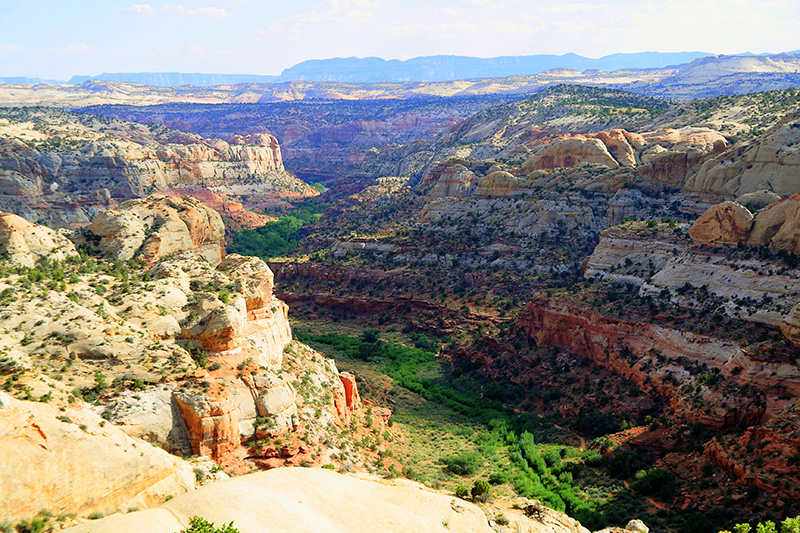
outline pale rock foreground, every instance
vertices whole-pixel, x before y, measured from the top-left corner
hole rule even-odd
[[[492,531],[483,512],[474,504],[426,489],[417,483],[399,480],[392,483],[363,479],[322,469],[296,468],[280,468],[219,482],[175,498],[159,508],[129,514],[112,516],[70,528],[69,532],[118,533],[132,532],[175,533],[188,526],[191,516],[199,515],[219,526],[232,522],[241,533],[282,532],[384,532],[413,532],[417,533],[455,531],[463,533]]]
[[[62,412],[46,403],[17,400],[0,392],[0,505],[0,516],[10,520],[27,519],[44,508],[56,514],[76,513],[80,516],[93,512],[107,513],[132,507],[146,507],[159,504],[167,497],[195,489],[195,476],[189,464],[146,442],[129,436],[119,429],[101,419],[84,404],[75,404]]]

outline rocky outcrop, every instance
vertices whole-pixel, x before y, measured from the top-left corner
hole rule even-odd
[[[672,185],[681,186],[688,173],[709,154],[718,153],[725,150],[727,143],[724,137],[717,132],[706,128],[685,127],[678,129],[669,129],[638,134],[619,129],[590,134],[563,135],[546,145],[523,164],[522,171],[529,174],[536,170],[549,170],[584,164],[597,165],[612,169],[623,167],[636,168],[636,172],[641,176]]]
[[[750,232],[753,222],[753,216],[747,208],[735,202],[725,202],[711,207],[697,219],[689,229],[689,234],[693,241],[700,244],[717,243],[738,243],[746,240]]]
[[[207,456],[217,461],[223,461],[233,454],[240,444],[239,425],[239,419],[235,404],[226,396],[217,397],[206,394],[197,394],[189,392],[176,392],[174,396],[186,426],[193,449],[195,454]]]
[[[375,478],[362,478],[340,474],[322,469],[298,468],[280,468],[215,483],[174,499],[161,508],[132,514],[114,516],[84,524],[68,530],[74,533],[90,532],[101,533],[108,532],[121,533],[139,531],[173,533],[188,526],[190,517],[198,515],[218,525],[233,522],[235,527],[244,533],[260,531],[288,531],[305,532],[328,531],[372,532],[377,530],[389,532],[438,532],[444,529],[466,533],[491,532],[484,513],[474,504],[439,493],[407,480],[382,481]],[[353,505],[353,501],[370,501],[369,505]]]
[[[800,192],[777,202],[765,208],[756,216],[752,229],[746,240],[746,244],[753,246],[767,246],[776,250],[780,250],[794,254],[800,254]]]
[[[796,178],[800,169],[800,113],[794,112],[782,119],[778,124],[756,139],[705,162],[695,175],[688,179],[684,190],[732,198],[745,194],[761,190],[771,191],[783,197],[800,192],[800,184]]]
[[[185,251],[194,251],[214,264],[220,263],[225,256],[224,239],[224,225],[219,214],[193,198],[169,198],[161,196],[152,196],[145,199],[130,200],[98,215],[86,230],[89,243],[99,240],[96,248],[109,258],[124,260],[136,258],[152,264],[165,257]]]
[[[668,290],[670,300],[690,308],[702,309],[705,305],[701,300],[707,295],[719,298],[719,308],[730,316],[779,327],[800,292],[800,272],[775,259],[731,258],[727,247],[712,247],[697,245],[685,236],[676,235],[670,228],[665,227],[655,233],[643,223],[632,223],[604,230],[593,253],[585,261],[583,267],[586,276],[632,285],[638,288],[639,295],[655,297]]]
[[[548,144],[528,160],[522,167],[522,172],[529,173],[536,170],[551,170],[557,168],[571,167],[580,164],[590,164],[603,166],[610,169],[616,168],[621,165],[611,154],[608,148],[601,139],[586,135],[576,135],[563,137]]]
[[[757,423],[765,416],[766,404],[760,392],[730,394],[739,390],[739,384],[755,384],[777,396],[779,390],[784,393],[785,377],[773,381],[772,388],[763,380],[770,381],[769,373],[747,357],[736,343],[694,334],[671,328],[648,323],[615,319],[596,314],[563,301],[540,296],[533,299],[520,316],[517,323],[538,345],[567,347],[575,354],[586,356],[594,362],[635,383],[645,391],[653,391],[667,398],[676,415],[711,428],[719,429],[745,423]],[[703,386],[697,380],[698,368],[712,369],[731,379],[730,384],[717,387]],[[792,378],[793,388],[800,392],[800,378],[795,370]],[[687,383],[701,386],[680,388]],[[736,367],[746,369],[734,371]]]
[[[61,411],[45,403],[15,400],[0,391],[0,461],[4,465],[0,472],[0,515],[9,520],[28,519],[44,508],[55,514],[74,513],[82,516],[92,512],[107,513],[126,510],[132,507],[147,508],[163,503],[164,499],[194,489],[195,475],[187,463],[146,442],[129,436],[121,430],[106,422],[84,405],[76,404]]]
[[[254,217],[237,208],[238,204],[254,205],[283,198],[315,196],[318,192],[284,170],[280,146],[274,136],[265,133],[235,135],[227,141],[207,138],[159,126],[104,119],[52,109],[6,109],[0,129],[0,210],[13,212],[33,221],[46,221],[58,227],[83,227],[101,211],[122,200],[182,187],[209,187],[222,198],[221,211],[230,211],[230,219],[245,225],[253,222]]]
[[[734,202],[726,202],[712,206],[706,210],[690,229],[689,234],[696,243],[740,243],[758,247],[765,247],[794,254],[800,254],[800,192],[770,205],[761,211],[753,218],[746,208]]]
[[[487,197],[508,196],[514,194],[520,194],[531,188],[532,184],[529,180],[519,178],[506,171],[497,170],[480,179],[477,184],[474,193],[476,197]]]
[[[50,261],[60,261],[72,256],[78,255],[74,245],[68,238],[58,232],[43,226],[32,224],[26,220],[16,215],[8,213],[0,213],[0,255],[8,255],[12,262],[23,266],[32,267],[43,260]]]
[[[787,315],[783,317],[781,324],[781,330],[785,337],[794,345],[800,347],[800,302],[796,303]]]
[[[456,160],[456,162],[448,161],[443,168],[431,173],[427,179],[431,180],[433,176],[438,176],[433,186],[428,193],[428,196],[432,198],[445,197],[464,197],[469,195],[474,187],[474,183],[476,180],[474,173]]]

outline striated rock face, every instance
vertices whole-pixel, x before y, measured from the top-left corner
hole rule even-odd
[[[727,396],[734,391],[713,390],[706,386],[690,389],[681,389],[681,385],[697,381],[690,368],[696,365],[717,369],[724,376],[735,376],[737,383],[760,384],[768,378],[754,361],[750,361],[735,343],[698,335],[658,325],[614,319],[595,314],[563,301],[536,296],[525,309],[517,321],[524,331],[540,345],[565,347],[634,382],[645,391],[654,391],[667,398],[674,412],[692,422],[697,422],[711,428],[719,429],[745,423],[757,423],[764,417],[766,406],[759,393],[736,395],[735,400]],[[774,395],[784,391],[784,377],[772,382]],[[800,382],[795,374],[793,378],[794,387],[800,392]],[[745,368],[744,372],[732,370],[736,367]],[[769,389],[770,385],[763,383],[764,388]]]
[[[431,172],[428,177],[428,181],[438,176],[435,183],[428,193],[428,196],[432,198],[445,197],[464,197],[470,194],[476,180],[474,173],[461,164],[448,162],[444,168]]]
[[[239,419],[235,404],[226,396],[218,398],[209,395],[186,392],[176,392],[174,396],[189,434],[194,453],[210,457],[215,460],[220,461],[229,457],[238,447],[240,443],[239,428]]]
[[[348,423],[352,414],[361,407],[361,402],[354,376],[347,372],[339,373],[340,385],[334,389],[334,407],[336,416],[346,424]]]
[[[74,245],[62,234],[43,226],[32,224],[26,220],[16,215],[8,213],[0,213],[0,254],[8,255],[12,262],[29,267],[33,267],[42,260],[55,261],[60,261],[72,256],[78,255]]]
[[[474,194],[478,197],[485,197],[508,196],[514,194],[519,194],[530,188],[532,184],[529,180],[519,178],[506,171],[499,170],[491,173],[478,181]]]
[[[437,532],[447,530],[469,533],[491,532],[484,513],[474,504],[426,489],[420,484],[405,480],[382,481],[374,478],[361,478],[313,468],[280,468],[215,483],[166,503],[162,508],[125,515],[117,515],[74,527],[68,532],[120,533],[146,531],[153,533],[173,533],[188,526],[190,516],[199,515],[218,525],[231,522],[244,533],[259,531],[287,531],[306,532],[329,531],[372,532],[377,530],[389,532]],[[353,501],[369,501],[369,505],[353,505]]]
[[[0,515],[9,520],[27,519],[44,508],[54,513],[76,513],[82,515],[94,512],[109,513],[135,507],[146,508],[161,504],[165,498],[194,489],[194,474],[187,463],[146,442],[132,437],[103,420],[84,405],[73,405],[62,412],[48,404],[16,400],[0,392],[0,476]]]
[[[754,321],[779,328],[784,316],[795,302],[796,294],[800,293],[800,270],[789,268],[779,260],[762,260],[751,258],[729,258],[724,247],[711,248],[693,244],[691,240],[667,230],[651,235],[643,223],[630,223],[603,231],[595,251],[585,261],[583,267],[586,276],[593,276],[638,287],[640,296],[658,296],[664,290],[669,291],[672,300],[688,307],[703,308],[693,295],[695,289],[701,289],[723,300],[721,307],[730,316]]]
[[[753,222],[753,216],[748,209],[737,203],[729,201],[712,206],[696,220],[689,230],[689,234],[693,241],[700,244],[717,243],[739,243],[747,239]]]
[[[214,264],[218,264],[225,257],[224,240],[224,225],[219,214],[193,198],[169,198],[161,196],[153,196],[146,198],[124,202],[114,209],[106,211],[97,216],[87,229],[90,238],[99,238],[98,249],[107,257],[123,260],[140,258],[149,263],[153,263],[164,257],[186,251],[195,251]]]
[[[231,137],[228,142],[156,126],[95,117],[53,109],[6,109],[0,118],[0,210],[13,212],[33,221],[45,221],[58,227],[83,227],[101,211],[120,201],[170,189],[201,186],[212,190],[230,210],[230,219],[246,225],[252,223],[254,217],[237,208],[238,204],[252,205],[287,198],[315,196],[318,192],[284,170],[280,146],[274,136],[265,133]],[[208,196],[210,192],[200,192],[197,196]]]

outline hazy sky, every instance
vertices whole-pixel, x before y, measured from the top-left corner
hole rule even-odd
[[[796,0],[649,0],[637,1],[597,0],[527,0],[172,0],[168,3],[155,0],[0,0],[0,76],[22,76],[66,79],[75,74],[97,75],[103,72],[161,71],[274,74],[304,59],[358,56],[404,59],[424,55],[452,54],[483,57],[573,52],[594,58],[617,52],[662,51],[704,51],[712,53],[777,52],[800,49],[800,2]]]

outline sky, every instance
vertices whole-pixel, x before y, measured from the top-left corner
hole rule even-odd
[[[594,58],[618,52],[659,51],[663,52],[700,51],[717,54],[780,52],[800,49],[800,3],[796,0],[747,1],[743,0],[551,0],[203,0],[0,0],[0,76],[22,76],[64,80],[74,75],[97,75],[104,72],[191,72],[241,74],[275,74],[303,60],[336,57],[378,57],[396,59],[445,54],[487,57],[514,55],[575,53]]]

